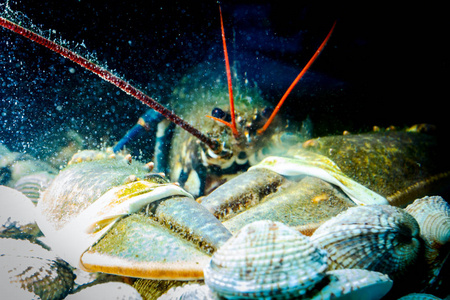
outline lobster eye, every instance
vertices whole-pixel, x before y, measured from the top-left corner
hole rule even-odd
[[[212,110],[211,115],[216,118],[223,119],[225,118],[226,114],[222,109],[216,107]]]
[[[268,106],[264,108],[261,113],[262,116],[267,119],[268,118],[270,117],[274,110],[274,108],[270,106]]]
[[[231,117],[230,114],[225,112],[221,109],[216,107],[212,110],[211,115],[216,118],[224,120],[224,121],[229,122],[231,121]]]

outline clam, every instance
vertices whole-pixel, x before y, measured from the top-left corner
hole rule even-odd
[[[311,290],[324,278],[327,267],[326,252],[313,245],[306,236],[300,234],[294,230],[278,222],[266,221],[256,221],[244,227],[215,252],[210,263],[205,269],[205,282],[213,291],[226,298],[247,297],[255,298],[260,297],[273,297],[280,295],[286,298],[304,295]]]
[[[250,224],[244,227],[215,252],[210,263],[205,269],[205,283],[213,293],[203,287],[196,285],[189,285],[169,291],[166,295],[172,299],[182,299],[191,295],[200,295],[208,299],[217,299],[221,297],[229,299],[243,298],[284,299],[298,298],[305,299],[330,299],[351,295],[360,299],[379,299],[388,292],[392,285],[392,281],[385,274],[363,270],[344,270],[327,272],[327,253],[313,244],[307,236],[302,235],[295,230],[278,222],[262,220]]]
[[[441,196],[434,196],[430,197],[425,197],[416,200],[404,209],[413,216],[417,221],[420,227],[420,234],[425,243],[424,251],[426,266],[426,275],[425,284],[429,287],[435,284],[439,284],[440,273],[450,254],[450,206]]]
[[[2,288],[2,296],[6,299],[48,299],[62,299],[71,291],[74,281],[74,275],[70,266],[51,252],[36,244],[33,244],[25,240],[18,240],[6,238],[0,238],[0,285]]]
[[[351,208],[326,222],[317,229],[311,236],[312,241],[327,251],[330,269],[366,269],[387,274],[393,279],[398,278],[414,265],[419,257],[421,246],[419,235],[419,226],[413,217],[399,208],[386,205],[375,205],[373,206],[360,206]]]
[[[13,188],[21,192],[29,198],[35,203],[37,203],[41,193],[47,188],[56,175],[54,174],[43,171],[44,172],[39,172],[24,176],[17,180]]]
[[[203,277],[203,268],[209,260],[212,252],[231,236],[218,220],[193,199],[191,195],[177,185],[170,183],[159,174],[149,173],[149,165],[113,157],[106,156],[89,161],[75,162],[61,171],[44,193],[37,206],[40,216],[38,224],[45,236],[45,242],[64,259],[72,265],[91,272],[98,271],[108,273],[135,277],[159,279],[194,279]]]

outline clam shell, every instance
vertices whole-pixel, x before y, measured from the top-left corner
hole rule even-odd
[[[2,288],[2,296],[6,299],[16,299],[20,296],[25,296],[28,294],[28,299],[40,297],[40,299],[62,299],[69,293],[73,286],[74,280],[74,275],[69,265],[62,260],[54,256],[52,252],[46,250],[40,246],[29,242],[25,240],[5,239],[0,239],[0,285]]]
[[[372,206],[361,206],[351,208],[326,222],[317,229],[310,239],[329,253],[328,260],[331,269],[351,269],[351,268],[372,270],[387,274],[393,278],[399,276],[413,264],[418,257],[421,246],[419,239],[419,226],[413,217],[399,208],[385,205],[376,205]]]
[[[446,244],[450,241],[450,206],[442,197],[436,196],[428,197],[428,196],[416,200],[404,209],[416,219],[420,227],[421,236],[434,248],[440,247]]]
[[[29,198],[35,203],[37,202],[39,198],[41,193],[47,188],[53,179],[54,179],[55,175],[47,172],[40,172],[25,176],[21,178],[15,183],[14,188],[22,193]]]
[[[205,283],[216,293],[227,298],[232,297],[247,297],[251,298],[266,297],[287,298],[304,295],[324,278],[327,267],[326,252],[316,247],[310,242],[309,238],[278,222],[268,221],[256,221],[244,227],[215,252],[210,263],[205,269]]]

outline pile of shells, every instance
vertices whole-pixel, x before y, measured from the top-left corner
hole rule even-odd
[[[353,296],[359,295],[359,299],[367,298],[370,293],[371,299],[378,299],[388,292],[392,285],[392,281],[385,274],[363,270],[345,270],[326,272],[328,268],[327,253],[312,243],[309,238],[278,222],[268,221],[257,221],[246,226],[224,244],[213,256],[210,263],[205,269],[205,283],[213,291],[214,295],[227,298],[257,298],[280,299],[300,298],[315,299],[338,297],[349,294]]]

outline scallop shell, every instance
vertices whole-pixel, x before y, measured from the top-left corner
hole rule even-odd
[[[37,203],[41,193],[47,188],[53,179],[54,179],[55,175],[47,172],[40,172],[25,176],[21,178],[15,183],[14,188],[22,193],[29,198],[35,203]]]
[[[387,274],[392,278],[396,278],[408,269],[418,257],[420,251],[419,226],[413,217],[399,208],[386,205],[376,205],[372,206],[362,206],[350,208],[346,211],[329,220],[319,227],[310,239],[329,253],[328,260],[331,269],[366,269]]]
[[[326,252],[316,247],[310,242],[308,237],[302,235],[282,223],[264,220],[252,223],[244,227],[215,252],[210,263],[204,270],[206,284],[215,292],[221,296],[227,297],[247,297],[252,298],[265,297],[288,298],[304,295],[325,277],[324,272],[327,268]]]
[[[62,299],[69,293],[73,286],[74,280],[73,272],[68,264],[40,246],[24,240],[6,239],[1,238],[0,241],[0,285],[2,288],[2,296],[6,299],[16,299],[20,296],[28,296],[28,299],[40,297],[40,299]]]
[[[450,206],[441,196],[434,196],[430,197],[426,197],[416,200],[404,209],[413,216],[417,221],[420,227],[420,231],[422,238],[428,242],[433,248],[437,248],[447,244],[450,240]]]

